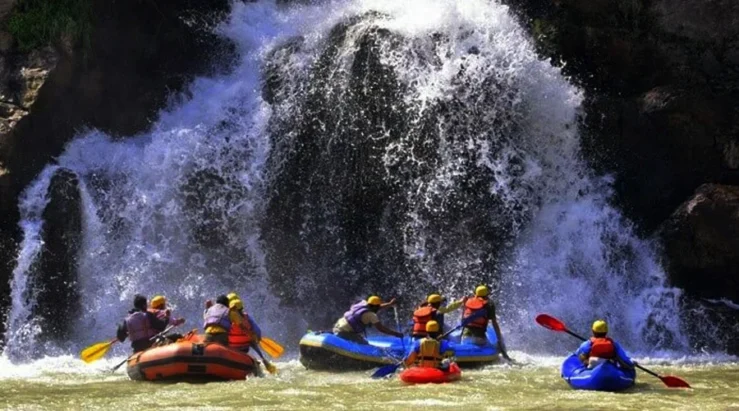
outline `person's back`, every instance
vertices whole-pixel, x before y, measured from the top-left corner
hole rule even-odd
[[[218,297],[215,304],[206,309],[204,316],[204,322],[205,342],[212,342],[224,345],[229,346],[228,334],[231,330],[233,317],[229,308],[229,302],[227,296],[223,295]]]
[[[426,337],[414,341],[410,353],[403,363],[408,367],[415,365],[421,367],[442,368],[442,361],[446,358],[452,357],[453,353],[448,342],[438,340],[440,327],[438,322],[431,320],[426,325]]]
[[[134,308],[130,310],[127,316],[123,322],[118,328],[117,336],[118,340],[122,342],[127,338],[131,341],[131,347],[134,353],[142,351],[151,347],[153,343],[151,339],[159,333],[158,329],[166,327],[166,323],[159,319],[153,314],[147,311],[147,303],[146,298],[137,294],[134,298]]]
[[[233,314],[240,317],[240,322],[232,321],[231,328],[228,334],[229,347],[242,351],[247,352],[256,337],[258,343],[258,338],[252,328],[252,322],[246,313],[243,312],[243,304],[241,300],[237,299],[232,299],[229,304],[229,307]]]
[[[581,344],[576,353],[582,362],[591,369],[605,361],[615,361],[619,364],[630,368],[634,367],[633,362],[619,344],[611,338],[607,337],[608,329],[607,323],[603,320],[598,320],[593,323],[592,328],[593,336],[589,339]]]
[[[391,306],[395,303],[394,299],[387,303],[383,304],[381,298],[377,296],[371,296],[365,301],[361,301],[352,305],[348,311],[336,322],[333,329],[333,333],[337,336],[341,338],[361,344],[369,344],[364,337],[367,327],[374,327],[380,332],[398,337],[402,337],[402,333],[395,331],[384,326],[380,321],[377,312],[382,308]]]
[[[466,302],[467,297],[459,301],[455,301],[443,307],[444,298],[441,294],[433,293],[428,295],[425,301],[414,311],[413,318],[412,337],[415,339],[423,338],[426,334],[425,327],[426,323],[432,320],[438,322],[440,329],[440,333],[444,333],[445,323],[445,314],[458,309]]]

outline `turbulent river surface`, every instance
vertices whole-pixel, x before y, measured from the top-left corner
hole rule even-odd
[[[554,66],[537,56],[528,36],[503,3],[486,0],[339,0],[287,7],[268,1],[235,2],[231,15],[215,30],[235,43],[240,55],[224,74],[196,79],[187,94],[174,99],[145,134],[116,138],[94,130],[81,134],[25,191],[19,203],[23,236],[11,284],[12,298],[0,367],[0,407],[15,409],[217,409],[253,407],[264,409],[577,409],[739,409],[739,368],[736,358],[724,356],[711,319],[685,305],[682,291],[669,286],[654,244],[636,235],[631,223],[611,204],[613,177],[593,174],[582,155],[578,128],[584,94]],[[482,283],[491,284],[504,336],[521,366],[500,365],[466,373],[461,382],[439,386],[404,387],[396,380],[372,381],[366,373],[330,374],[305,371],[295,359],[278,363],[279,375],[245,381],[205,385],[137,383],[107,371],[126,354],[119,344],[109,358],[88,367],[74,357],[85,345],[110,339],[136,293],[165,294],[177,314],[192,324],[201,316],[204,300],[235,289],[266,334],[286,345],[294,358],[300,336],[308,329],[328,329],[356,298],[375,293],[398,299],[403,317],[432,290],[458,299]],[[570,339],[538,328],[532,319],[539,312],[564,318],[573,329],[586,330],[595,318],[607,318],[616,339],[647,366],[688,379],[693,390],[668,390],[656,379],[641,373],[637,387],[623,394],[576,392],[559,379],[558,363],[573,346]],[[50,248],[44,238],[51,183],[60,172],[75,177],[80,231],[60,238],[76,239],[64,273],[42,260]]]
[[[372,380],[367,373],[332,374],[305,370],[297,361],[277,362],[278,375],[235,382],[202,384],[154,384],[129,381],[124,372],[110,373],[110,368],[124,357],[109,360],[88,366],[69,356],[41,360],[21,367],[2,364],[0,371],[0,406],[4,409],[30,410],[45,409],[173,409],[195,409],[218,410],[253,408],[263,410],[408,410],[412,409],[537,410],[561,409],[680,410],[739,410],[739,363],[726,358],[718,364],[707,359],[670,361],[646,360],[643,364],[660,373],[677,375],[689,381],[694,388],[689,390],[667,389],[655,378],[639,373],[636,386],[624,393],[610,393],[574,391],[559,377],[558,358],[535,358],[513,351],[511,355],[525,366],[494,365],[480,370],[464,371],[462,381],[441,385],[406,386],[396,379]]]

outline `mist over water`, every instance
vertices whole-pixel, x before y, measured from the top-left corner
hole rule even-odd
[[[74,339],[51,342],[58,355],[110,337],[136,293],[165,294],[178,315],[188,319],[185,329],[199,327],[204,300],[229,291],[239,291],[264,331],[278,339],[299,336],[318,317],[339,316],[353,297],[375,292],[402,296],[407,309],[432,289],[457,297],[468,293],[480,280],[494,284],[504,332],[512,349],[559,354],[574,342],[538,329],[532,318],[541,311],[557,315],[585,334],[594,318],[607,318],[616,337],[633,350],[647,354],[664,349],[684,352],[689,348],[678,317],[679,291],[665,287],[665,277],[651,244],[637,238],[619,211],[610,206],[610,179],[594,176],[581,157],[577,125],[582,94],[546,61],[539,60],[528,38],[502,4],[482,0],[362,0],[280,8],[270,2],[236,3],[229,19],[218,30],[237,44],[241,57],[229,75],[196,79],[188,99],[162,112],[151,131],[119,141],[93,130],[72,142],[54,166],[49,166],[27,190],[21,202],[24,238],[13,280],[13,306],[9,317],[6,354],[14,360],[25,360],[43,333],[34,322],[33,260],[37,258],[47,189],[55,167],[69,169],[79,177],[83,212],[83,245],[78,260],[77,278],[83,311],[73,320]]]

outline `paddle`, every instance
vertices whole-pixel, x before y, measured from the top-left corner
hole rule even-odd
[[[565,332],[583,341],[587,339],[569,330],[563,322],[553,317],[546,314],[541,314],[536,317],[536,322],[545,328],[559,332]],[[662,376],[642,366],[635,362],[633,362],[636,367],[655,377],[659,378],[667,387],[674,388],[690,388],[690,386],[687,382],[676,376]]]
[[[266,337],[262,337],[259,343],[260,347],[272,357],[274,358],[278,358],[283,355],[285,349],[279,344],[273,340]]]
[[[396,323],[397,331],[401,333],[402,334],[403,332],[400,323],[397,308],[396,306],[393,306],[394,315]],[[398,338],[400,338],[404,353],[406,352],[404,339],[404,335]]]
[[[436,339],[441,340],[453,332],[468,325],[470,323],[480,317],[486,312],[485,307],[475,312],[466,318],[463,319],[459,325],[446,332]],[[400,362],[386,365],[379,368],[370,376],[376,379],[385,377],[396,372],[399,367],[403,364],[403,361]]]
[[[88,347],[81,351],[80,356],[82,360],[86,363],[90,363],[98,360],[103,357],[116,342],[118,342],[117,338],[106,342],[100,342],[92,345]]]
[[[276,374],[277,372],[277,367],[273,364],[267,360],[259,348],[260,347],[256,344],[251,343],[251,345],[254,350],[259,356],[262,360],[265,366],[265,367],[270,374]]]
[[[149,339],[149,341],[152,341],[164,335],[174,328],[180,325],[181,324],[177,324],[175,325],[171,325],[166,328],[161,332],[154,336]],[[138,353],[134,353],[121,362],[111,369],[111,373],[113,373],[124,364],[131,358]]]

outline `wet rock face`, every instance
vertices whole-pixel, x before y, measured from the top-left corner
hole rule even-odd
[[[600,0],[596,1],[564,0],[544,3],[528,0],[507,0],[508,4],[527,21],[540,52],[552,58],[555,64],[565,63],[563,70],[586,88],[588,97],[585,107],[587,115],[584,125],[586,152],[594,168],[605,173],[617,172],[617,199],[629,215],[641,225],[645,232],[652,231],[703,182],[738,183],[739,175],[736,148],[739,141],[739,64],[739,3],[727,0],[691,1]]]
[[[384,58],[403,53],[402,45],[406,38],[366,23],[374,17],[370,14],[335,26],[321,56],[310,70],[309,79],[294,78],[294,73],[280,69],[290,66],[290,56],[301,51],[302,39],[295,39],[274,52],[266,66],[264,96],[275,107],[270,130],[273,141],[270,182],[271,192],[262,230],[265,243],[267,266],[275,291],[289,304],[297,304],[313,313],[315,326],[326,327],[347,307],[323,307],[322,301],[350,301],[376,289],[399,293],[420,292],[440,286],[429,283],[435,275],[449,285],[449,275],[461,275],[473,282],[492,276],[513,232],[525,217],[525,211],[512,210],[490,191],[491,171],[479,164],[479,147],[465,138],[492,130],[504,134],[516,123],[501,114],[492,125],[484,114],[474,111],[466,97],[482,105],[496,101],[505,90],[490,77],[482,87],[468,84],[462,69],[454,98],[432,102],[420,112],[403,98],[412,86],[404,83],[397,71],[400,63],[386,64]],[[500,149],[495,136],[487,136],[492,155]],[[354,51],[349,63],[341,65],[347,50]],[[440,34],[432,42],[446,41]],[[284,104],[288,98],[298,104]]]
[[[52,340],[62,340],[68,337],[69,328],[81,307],[79,299],[77,281],[77,257],[81,246],[82,236],[82,213],[78,178],[71,172],[62,168],[52,178],[49,188],[49,201],[43,213],[44,225],[42,231],[43,248],[40,256],[31,269],[33,281],[31,285],[36,294],[36,302],[34,313],[42,324],[44,331],[43,337]]]
[[[734,301],[739,301],[739,187],[711,184],[707,184],[700,187],[690,199],[681,205],[669,219],[660,228],[659,235],[663,242],[669,271],[674,283],[694,295],[705,298],[728,298]]]
[[[172,95],[184,89],[194,76],[228,68],[236,50],[231,43],[213,34],[210,29],[229,12],[228,0],[205,0],[123,1],[91,0],[93,19],[89,45],[83,48],[81,44],[71,45],[62,39],[51,48],[22,53],[8,33],[0,31],[0,239],[0,313],[5,314],[9,295],[9,280],[20,241],[18,195],[78,132],[88,127],[98,128],[112,135],[134,135],[146,129]],[[54,232],[67,230],[51,226],[65,220],[53,219],[48,228]],[[8,7],[4,1],[0,6],[0,19]],[[0,321],[0,336],[4,325],[4,321]]]

